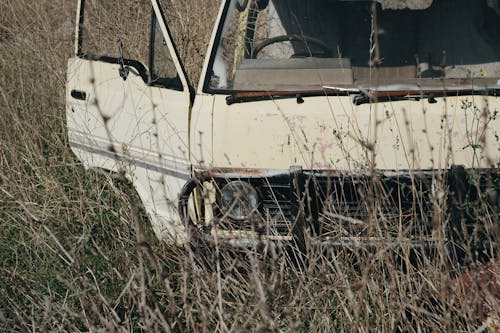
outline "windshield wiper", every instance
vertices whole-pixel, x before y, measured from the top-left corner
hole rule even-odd
[[[353,104],[360,105],[370,103],[377,103],[406,100],[419,101],[426,98],[430,104],[438,103],[436,98],[450,96],[479,95],[500,96],[500,88],[494,88],[476,87],[466,88],[428,89],[380,90],[362,90],[354,88],[332,87],[325,86],[322,90],[272,91],[261,91],[237,92],[226,97],[226,101],[227,105],[256,101],[282,99],[296,98],[298,104],[304,103],[304,97],[323,96],[353,96]]]
[[[353,99],[353,103],[358,106],[359,105],[370,103],[378,103],[392,101],[397,101],[408,100],[419,101],[422,99],[428,99],[429,103],[433,104],[437,102],[435,93],[428,93],[403,91],[385,91],[381,92],[377,91],[370,91],[355,95]]]
[[[356,105],[360,105],[368,103],[377,103],[395,101],[408,100],[419,101],[426,98],[430,104],[434,104],[438,102],[436,98],[440,97],[455,96],[475,95],[500,96],[500,88],[490,88],[472,87],[470,88],[449,88],[445,89],[405,90],[376,90],[362,93],[354,96],[353,103]]]
[[[360,90],[356,89],[336,87],[324,87],[324,89],[312,90],[281,91],[261,91],[237,92],[226,97],[226,101],[227,105],[231,105],[237,103],[251,102],[256,101],[280,99],[296,98],[298,104],[304,103],[304,97],[323,96],[346,96],[354,94],[364,94]]]

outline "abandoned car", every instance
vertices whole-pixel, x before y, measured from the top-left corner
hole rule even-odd
[[[167,2],[160,0],[127,1],[117,7],[104,0],[79,0],[75,53],[68,63],[67,118],[70,147],[86,167],[124,173],[138,192],[157,237],[180,244],[189,240],[190,230],[227,240],[292,240],[308,238],[326,244],[396,240],[412,242],[431,242],[479,215],[493,226],[498,225],[499,210],[500,124],[500,0],[307,0],[222,0],[197,89],[191,85],[169,29]]]

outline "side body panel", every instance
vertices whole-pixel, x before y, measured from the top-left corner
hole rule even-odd
[[[468,168],[486,168],[497,167],[500,160],[500,119],[497,111],[500,107],[500,100],[496,97],[472,96],[439,98],[434,105],[425,101],[402,101],[355,106],[349,96],[315,97],[304,98],[304,104],[298,104],[295,98],[263,101],[227,105],[224,96],[216,96],[214,108],[214,167],[225,168],[288,169],[292,166],[300,166],[306,170],[334,170],[346,172],[371,170],[371,168],[383,170],[414,170],[445,169],[455,165],[462,165]]]

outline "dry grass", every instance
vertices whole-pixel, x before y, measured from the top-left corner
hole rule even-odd
[[[463,268],[453,264],[443,248],[420,258],[421,262],[409,263],[411,248],[401,245],[379,247],[368,250],[359,249],[327,250],[310,244],[307,256],[297,251],[265,245],[255,251],[241,250],[209,245],[192,248],[174,248],[157,242],[151,234],[137,198],[128,184],[102,173],[84,170],[68,148],[65,128],[64,105],[65,63],[72,51],[75,1],[58,0],[37,2],[4,0],[0,4],[0,327],[1,331],[107,331],[111,332],[148,331],[236,332],[255,331],[327,332],[334,331],[415,331],[468,332],[482,329],[482,300],[466,302],[463,291],[454,287],[453,281]],[[175,34],[181,54],[188,60],[187,70],[194,77],[198,76],[218,1],[171,1]],[[487,235],[490,240],[498,239],[498,220],[484,215],[478,218],[478,225],[494,222]],[[498,245],[493,244],[489,253],[498,256]]]

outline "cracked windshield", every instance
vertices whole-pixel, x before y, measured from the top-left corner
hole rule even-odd
[[[433,87],[469,87],[473,84],[486,88],[498,88],[500,72],[500,0],[382,0],[374,1],[338,0],[233,0],[227,9],[222,33],[217,42],[217,51],[213,62],[209,86],[216,90],[253,91],[272,91],[315,90],[330,87],[348,88],[377,87],[421,87],[427,85]]]

